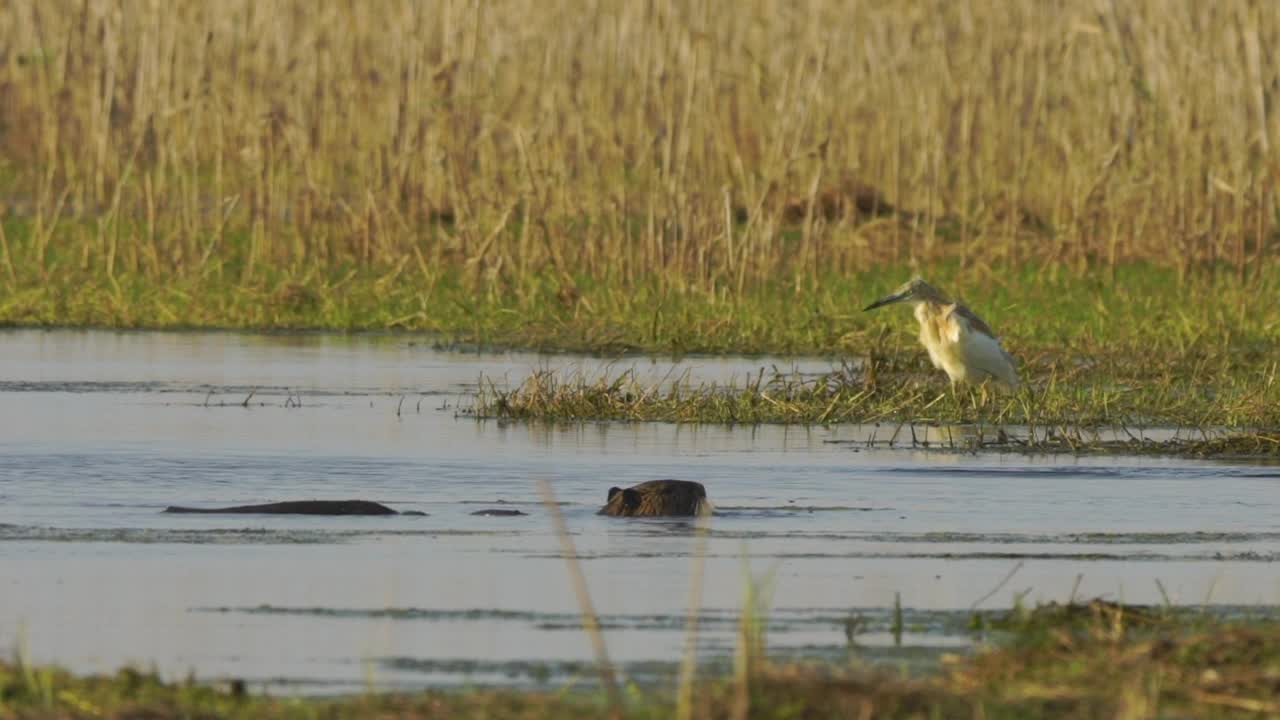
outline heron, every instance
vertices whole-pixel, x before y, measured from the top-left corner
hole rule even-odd
[[[1006,352],[989,326],[965,305],[952,300],[936,288],[917,277],[900,286],[895,292],[868,305],[863,312],[907,301],[914,306],[914,314],[920,325],[919,340],[927,351],[934,366],[946,372],[953,387],[962,383],[979,385],[991,379],[1010,389],[1018,389],[1020,382],[1014,359]]]

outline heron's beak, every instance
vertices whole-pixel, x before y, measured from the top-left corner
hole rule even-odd
[[[906,300],[911,296],[911,291],[891,295],[878,300],[864,308],[864,312]]]

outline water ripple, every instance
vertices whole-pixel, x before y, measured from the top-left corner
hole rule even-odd
[[[172,528],[58,528],[0,524],[0,542],[90,542],[113,543],[214,545],[309,544],[333,544],[374,537],[499,536],[517,536],[525,533],[520,531],[502,530],[425,529],[421,530],[385,529],[345,530],[296,528],[288,529],[265,528],[176,529]]]

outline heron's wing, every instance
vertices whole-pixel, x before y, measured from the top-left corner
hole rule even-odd
[[[1020,384],[1015,362],[995,338],[985,334],[974,332],[969,335],[966,342],[961,345],[963,355],[974,383],[989,376],[1015,389]]]
[[[951,307],[951,313],[963,319],[968,325],[971,330],[984,334],[994,339],[996,337],[993,331],[982,319],[966,306],[962,303],[956,302]]]
[[[961,303],[954,303],[949,312],[954,326],[962,323],[977,335],[976,342],[967,345],[965,351],[970,360],[979,368],[1013,387],[1017,387],[1019,383],[1016,367],[1016,362],[1000,343],[989,326],[978,316]],[[958,337],[952,340],[959,341]]]

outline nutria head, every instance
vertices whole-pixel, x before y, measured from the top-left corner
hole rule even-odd
[[[642,483],[625,489],[615,487],[609,488],[606,506],[601,509],[600,514],[623,517],[694,516],[710,510],[704,486],[697,482],[678,480],[656,480]]]

